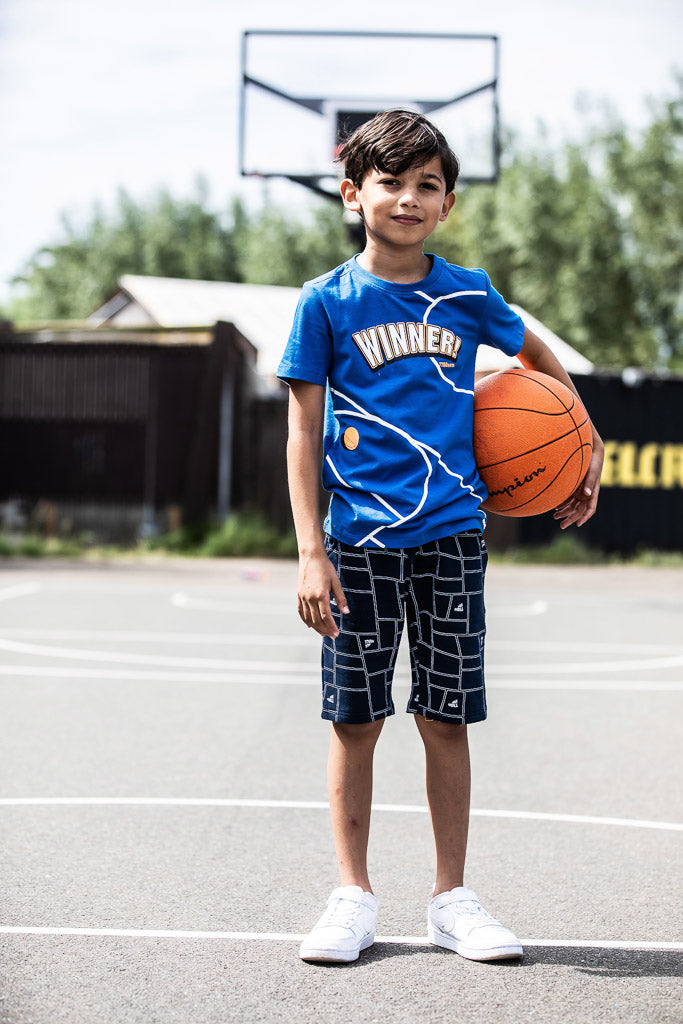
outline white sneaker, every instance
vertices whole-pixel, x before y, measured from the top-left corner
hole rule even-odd
[[[465,958],[478,961],[487,961],[522,957],[523,949],[515,934],[505,928],[484,909],[473,891],[460,887],[438,895],[430,901],[428,913],[428,935],[432,943],[455,951]]]
[[[358,959],[360,951],[369,947],[374,942],[377,917],[378,901],[374,895],[363,891],[358,885],[336,888],[329,898],[326,910],[311,932],[304,940],[298,953],[303,960],[327,962],[350,962]]]

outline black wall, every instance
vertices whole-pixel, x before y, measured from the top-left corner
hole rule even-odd
[[[619,376],[575,376],[574,382],[606,446],[606,455],[597,514],[578,531],[581,539],[590,545],[609,552],[632,552],[640,548],[664,550],[683,550],[683,378],[640,377],[635,375],[630,385]],[[560,533],[557,523],[548,515],[519,520],[518,540],[525,544],[546,541]]]

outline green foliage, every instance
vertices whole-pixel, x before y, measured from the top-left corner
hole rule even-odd
[[[435,251],[466,266],[483,266],[507,300],[523,306],[600,367],[621,368],[626,365],[683,367],[683,116],[683,90],[677,99],[654,108],[654,122],[639,138],[633,139],[623,126],[612,124],[590,133],[582,145],[566,143],[558,152],[549,152],[542,142],[530,151],[514,146],[497,187],[475,186],[463,190],[453,213],[435,235]]]
[[[600,550],[589,547],[573,534],[563,533],[546,544],[515,548],[499,553],[493,551],[493,559],[508,563],[542,565],[581,565],[606,563],[609,559]]]
[[[79,557],[84,553],[85,545],[77,539],[47,538],[37,534],[27,534],[12,538],[0,533],[0,557],[11,557],[16,556],[28,558],[54,557],[61,558]]]
[[[530,147],[508,139],[505,167],[498,185],[464,187],[449,219],[438,229],[429,247],[457,264],[486,267],[496,287],[509,301],[521,305],[601,367],[620,369],[626,365],[683,370],[683,78],[678,78],[675,98],[653,104],[651,125],[636,137],[614,120],[587,130],[582,144],[567,143],[552,151],[542,137]],[[112,215],[96,207],[88,224],[77,227],[64,217],[62,239],[37,251],[17,280],[24,285],[4,313],[16,321],[85,318],[113,292],[122,273],[297,286],[342,262],[355,250],[337,203],[317,201],[297,216],[271,203],[266,193],[260,210],[248,211],[237,197],[223,213],[209,212],[207,187],[200,178],[190,200],[176,200],[163,190],[149,203],[136,202],[122,189]]]
[[[283,534],[257,512],[242,511],[231,514],[217,527],[186,527],[146,540],[144,547],[150,551],[164,551],[171,554],[204,557],[297,557],[296,539],[293,532]]]
[[[348,238],[341,213],[341,206],[336,203],[326,202],[315,205],[306,219],[299,221],[295,220],[284,210],[267,204],[244,225],[238,260],[240,278],[246,282],[300,287],[305,281],[324,273],[343,262],[353,254],[354,250]]]
[[[137,204],[124,190],[120,190],[114,215],[108,217],[99,206],[95,208],[90,222],[83,227],[74,226],[65,215],[62,219],[63,239],[38,251],[15,281],[24,285],[25,294],[8,310],[17,320],[38,319],[81,319],[93,312],[116,288],[119,277],[125,273],[214,280],[233,279],[237,273],[232,225],[224,226],[219,218],[206,210],[206,186],[199,179],[194,198],[179,202],[162,190],[150,205]],[[235,222],[241,216],[237,203],[232,212]]]
[[[235,198],[226,217],[208,211],[206,186],[199,180],[192,200],[177,200],[164,190],[148,205],[134,201],[123,189],[119,191],[116,209],[109,217],[97,206],[89,223],[79,229],[63,216],[63,240],[38,250],[15,280],[25,292],[11,301],[7,314],[16,321],[85,319],[114,292],[123,273],[205,280],[216,280],[298,286],[345,260],[352,253],[338,205],[318,203],[302,221],[267,203],[257,212],[249,214],[240,200]]]
[[[293,557],[298,553],[293,535],[282,536],[279,531],[258,514],[241,514],[229,515],[219,529],[210,533],[197,553],[206,557],[248,556]]]
[[[613,191],[620,199],[619,210],[626,244],[632,256],[631,267],[641,317],[656,339],[661,362],[683,371],[683,75],[678,78],[678,96],[670,101],[657,103],[653,107],[654,120],[637,144],[623,132],[612,132],[606,139],[608,180]]]

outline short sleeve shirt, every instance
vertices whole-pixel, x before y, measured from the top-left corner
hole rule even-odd
[[[405,548],[471,529],[483,529],[486,517],[480,506],[488,494],[476,470],[473,449],[473,404],[476,351],[480,344],[493,345],[512,357],[521,349],[525,325],[494,288],[483,269],[463,269],[433,255],[430,275],[417,283],[399,284],[378,279],[360,267],[355,257],[334,270],[304,285],[278,375],[282,380],[304,380],[327,388],[323,450],[323,485],[332,495],[325,528],[336,539],[355,546]]]

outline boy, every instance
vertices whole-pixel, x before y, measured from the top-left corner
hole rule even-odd
[[[476,472],[472,447],[474,369],[477,345],[485,342],[519,358],[523,365],[574,385],[550,351],[507,306],[482,270],[465,270],[423,252],[423,243],[452,209],[459,165],[442,134],[420,114],[395,109],[378,115],[357,130],[340,150],[346,173],[340,189],[345,208],[361,215],[367,239],[362,253],[304,287],[278,375],[290,385],[288,464],[291,500],[299,548],[298,608],[301,619],[323,637],[323,718],[332,722],[328,767],[329,802],[341,885],[333,891],[323,916],[299,949],[302,960],[351,962],[374,941],[378,905],[367,872],[374,748],[385,719],[394,713],[390,682],[403,625],[407,621],[413,686],[407,710],[413,715],[425,748],[427,792],[436,849],[436,879],[427,917],[430,941],[476,961],[521,957],[520,941],[482,908],[474,892],[462,887],[471,796],[467,725],[486,718],[483,666],[485,546],[482,537],[486,491]],[[584,483],[555,515],[563,526],[583,524],[596,510],[603,446],[594,429],[594,453]],[[322,535],[318,513],[321,438],[324,434],[323,484],[333,495]]]

